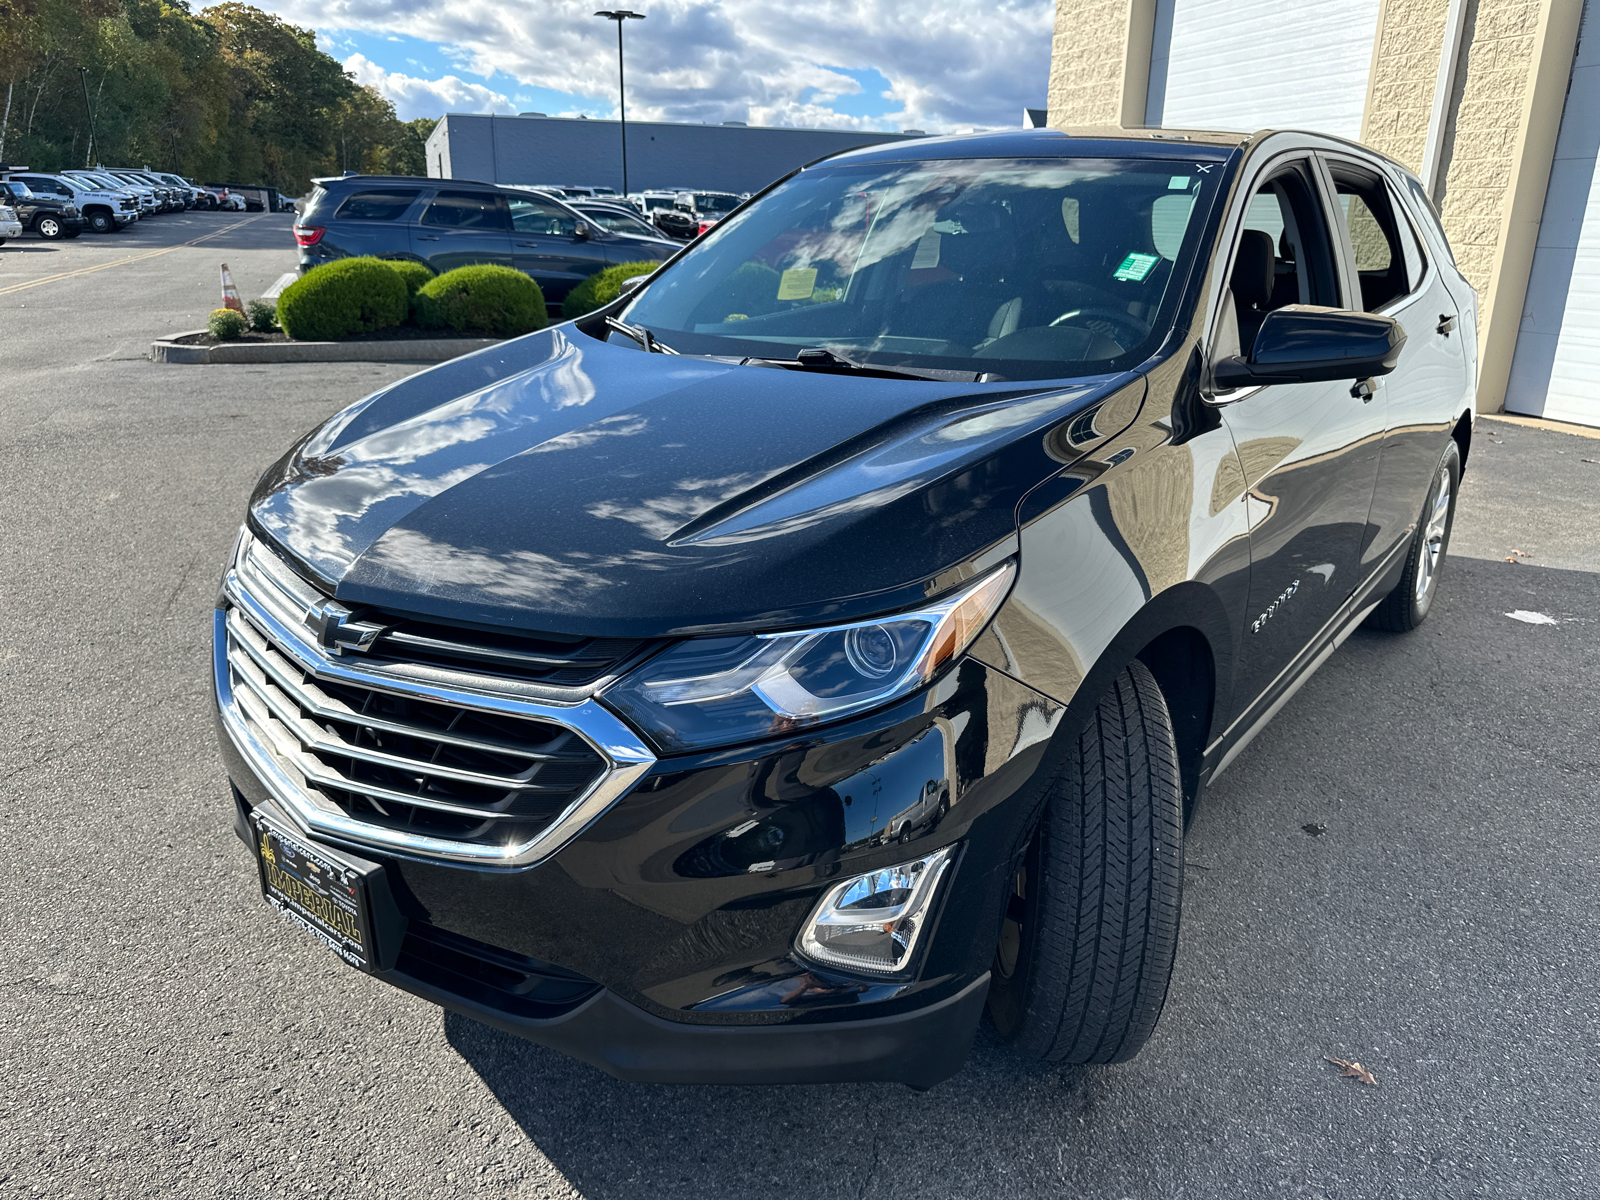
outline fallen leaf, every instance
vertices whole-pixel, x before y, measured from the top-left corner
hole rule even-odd
[[[1341,1068],[1341,1078],[1354,1078],[1369,1086],[1377,1086],[1377,1081],[1373,1073],[1358,1062],[1352,1062],[1333,1057],[1325,1056],[1325,1060],[1336,1065]]]
[[[1308,823],[1301,826],[1303,831],[1314,838],[1322,835],[1327,832],[1327,825],[1320,823]]]
[[[1516,564],[1520,561],[1516,557],[1512,555],[1508,555],[1504,560],[1510,563]]]
[[[1600,465],[1600,460],[1586,458],[1581,460],[1582,462],[1592,464]]]
[[[1514,555],[1521,557],[1528,558],[1532,557],[1531,553],[1523,551],[1519,549],[1513,548],[1511,552]]]

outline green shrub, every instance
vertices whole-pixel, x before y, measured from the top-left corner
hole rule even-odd
[[[246,305],[249,327],[253,332],[264,333],[272,332],[278,328],[276,304],[258,299],[249,301]]]
[[[549,324],[542,290],[529,276],[506,266],[482,264],[457,268],[437,276],[419,289],[414,300],[414,314],[418,324],[427,328],[449,327],[461,332],[474,332],[513,337],[539,329]]]
[[[588,277],[569,292],[562,306],[563,317],[569,319],[589,313],[614,301],[621,293],[621,284],[627,279],[653,272],[660,263],[652,261],[639,261],[620,264],[604,269]]]
[[[407,286],[400,272],[390,263],[372,257],[343,258],[317,267],[284,289],[278,300],[277,317],[285,333],[294,340],[333,340],[401,324],[408,315]]]
[[[214,338],[220,341],[235,340],[248,329],[248,323],[244,315],[230,308],[219,308],[210,313],[207,320],[207,332]]]
[[[409,260],[386,260],[391,268],[398,272],[406,285],[408,297],[414,297],[420,288],[435,278],[434,272],[422,263]]]

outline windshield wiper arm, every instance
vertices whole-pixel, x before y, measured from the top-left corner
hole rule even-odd
[[[648,329],[625,322],[613,316],[606,316],[605,321],[608,327],[621,333],[635,341],[648,352],[675,355],[681,353],[662,342]]]
[[[818,347],[800,349],[794,359],[783,359],[752,357],[744,360],[744,364],[845,373],[857,373],[879,377],[949,382],[971,376],[978,378],[974,373],[887,367],[853,360],[841,356],[828,349]]]

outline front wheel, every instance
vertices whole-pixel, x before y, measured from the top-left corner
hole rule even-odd
[[[1060,1063],[1114,1063],[1131,1059],[1151,1035],[1164,1004],[1176,954],[1182,886],[1182,792],[1172,722],[1161,690],[1144,664],[1135,660],[1121,673],[1078,738],[1060,776],[1051,785],[1040,824],[1025,852],[1003,920],[989,996],[989,1009],[999,1032],[1025,1054]]]
[[[107,234],[113,231],[115,227],[114,219],[108,212],[96,211],[88,214],[87,219],[90,229],[98,234]]]
[[[1382,600],[1366,621],[1371,628],[1390,632],[1404,632],[1416,628],[1426,617],[1437,593],[1439,577],[1447,552],[1461,472],[1460,449],[1452,437],[1438,464],[1408,554],[1406,569],[1395,589]]]
[[[65,230],[60,221],[53,217],[45,216],[38,219],[35,227],[40,236],[48,240],[56,240],[64,236]]]

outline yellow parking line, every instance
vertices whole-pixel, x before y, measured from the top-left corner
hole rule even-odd
[[[206,240],[260,219],[266,214],[257,214],[204,234],[189,241],[96,265],[56,274],[0,288],[0,296],[9,294],[51,282],[79,277],[91,273],[156,257],[181,248],[192,247]]]

